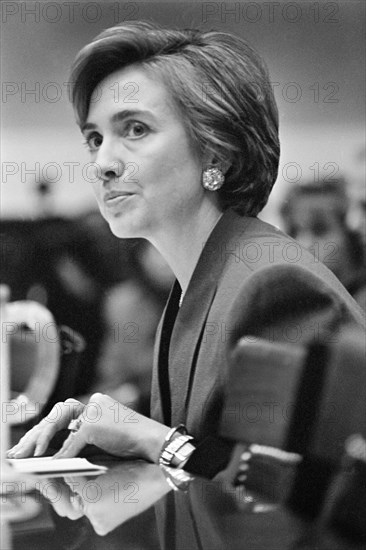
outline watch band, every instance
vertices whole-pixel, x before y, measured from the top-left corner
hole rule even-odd
[[[188,460],[192,453],[195,451],[196,447],[192,444],[190,440],[187,440],[182,446],[174,455],[172,459],[171,464],[173,467],[179,468],[183,468],[185,464]]]
[[[159,459],[159,465],[162,466],[168,466],[168,467],[173,465],[173,459],[177,456],[176,462],[180,463],[186,460],[186,456],[184,453],[181,460],[179,453],[177,454],[180,449],[188,442],[194,439],[192,436],[184,435],[180,435],[165,443],[160,454]]]

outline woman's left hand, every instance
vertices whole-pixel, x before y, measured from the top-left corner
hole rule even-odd
[[[129,458],[136,457],[157,463],[165,437],[170,428],[138,413],[126,406],[101,393],[94,393],[79,417],[81,421],[80,428],[71,434],[65,441],[61,449],[55,454],[54,458],[76,457],[86,444],[93,444],[113,455]]]

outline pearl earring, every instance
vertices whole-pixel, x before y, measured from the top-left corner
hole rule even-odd
[[[204,188],[210,191],[216,191],[221,188],[224,182],[225,178],[221,170],[218,168],[212,167],[214,168],[207,168],[203,171],[202,180],[202,184]]]

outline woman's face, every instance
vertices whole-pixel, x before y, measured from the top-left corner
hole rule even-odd
[[[152,77],[148,71],[137,65],[132,65],[108,76],[97,88],[91,101],[87,120],[82,130],[91,153],[91,160],[97,164],[98,180],[93,185],[99,207],[114,234],[119,237],[144,237],[153,241],[173,226],[184,228],[193,214],[199,215],[200,209],[208,194],[201,186],[202,163],[192,147],[180,115],[174,106],[168,90],[159,80]]]

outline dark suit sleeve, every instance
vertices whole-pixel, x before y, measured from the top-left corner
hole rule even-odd
[[[198,443],[196,443],[197,447],[187,462],[184,468],[189,473],[211,479],[220,471],[226,467],[230,459],[235,442],[222,438],[209,436]]]
[[[366,327],[358,306],[340,284],[333,285],[308,269],[297,265],[277,265],[262,268],[247,279],[240,290],[227,319],[229,338],[227,344],[228,363],[230,369],[230,356],[239,339],[245,337],[251,338],[255,337],[267,339],[272,342],[279,341],[291,344],[330,343],[336,342],[338,332],[343,325],[355,324]],[[228,440],[208,437],[204,439],[198,446],[185,467],[189,472],[211,478],[227,466],[234,445]]]

